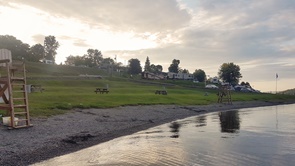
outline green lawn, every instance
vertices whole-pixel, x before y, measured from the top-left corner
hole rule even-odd
[[[182,87],[177,85],[173,86],[167,86],[143,83],[132,82],[125,79],[113,81],[106,79],[60,79],[58,80],[27,80],[31,84],[41,84],[45,90],[43,93],[37,92],[29,94],[30,111],[32,116],[44,116],[58,114],[73,108],[105,108],[122,106],[127,105],[140,105],[163,104],[190,105],[200,105],[214,103],[217,101],[217,90],[211,90],[200,88],[190,88]],[[233,101],[239,101],[260,100],[264,101],[275,100],[286,100],[293,96],[282,95],[247,93],[233,93],[232,96]],[[108,94],[97,94],[93,91],[97,88],[103,88],[108,86],[110,91]],[[169,95],[155,95],[155,90],[160,90],[165,88]],[[209,95],[205,96],[206,91]]]
[[[82,68],[81,70],[76,67],[51,65],[29,64],[27,75],[28,75],[27,84],[40,84],[46,90],[42,93],[40,92],[28,93],[30,114],[33,116],[49,116],[64,113],[74,108],[107,108],[128,105],[150,105],[159,104],[192,105],[203,105],[217,102],[217,90],[212,90],[204,89],[204,84],[193,84],[189,81],[161,81],[134,79],[129,79],[115,76],[109,77],[104,72],[97,69]],[[233,92],[232,97],[233,101],[246,101],[253,100],[270,101],[274,100],[279,101],[284,101],[290,99],[295,99],[295,96],[276,94],[241,93]],[[104,76],[103,79],[94,79],[80,78],[77,74],[83,72],[89,74],[96,74]],[[103,88],[108,86],[110,91],[108,94],[97,94],[93,91],[97,88]],[[168,95],[156,95],[154,90],[162,90],[167,89]],[[6,112],[0,110],[0,114],[4,114]],[[61,77],[66,75],[74,77]],[[209,95],[205,96],[206,91]]]

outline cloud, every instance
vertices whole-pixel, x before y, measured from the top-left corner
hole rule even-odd
[[[92,46],[88,44],[86,40],[74,37],[68,36],[59,36],[59,39],[64,41],[65,42],[69,42],[73,43],[74,46],[81,47],[88,47],[88,48]]]
[[[87,44],[86,40],[78,39],[76,39],[73,44],[75,45],[73,46],[84,47],[91,47],[91,45]]]
[[[58,0],[41,0],[43,1],[28,0],[24,1],[20,0],[13,0],[10,2],[20,3],[37,8],[59,17],[74,18],[95,27],[109,28],[109,29],[117,31],[133,31],[142,33],[145,32],[172,31],[188,25],[191,17],[185,9],[180,9],[180,8],[176,0],[159,0],[155,1],[139,0],[117,0],[97,1],[65,0],[62,1]]]
[[[203,69],[212,76],[216,75],[221,64],[231,62],[240,65],[244,81],[259,80],[273,80],[273,73],[280,73],[280,78],[295,78],[294,70],[295,58],[295,30],[295,0],[265,0],[261,1],[253,0],[161,0],[154,1],[144,0],[103,0],[97,1],[83,0],[44,0],[40,1],[32,0],[12,0],[7,2],[0,1],[0,5],[8,5],[12,3],[24,4],[44,11],[57,18],[68,18],[72,21],[82,22],[87,26],[82,26],[72,33],[65,31],[58,35],[58,39],[78,47],[88,47],[100,49],[106,43],[111,46],[105,50],[101,50],[104,56],[112,56],[117,55],[127,61],[132,58],[138,58],[143,65],[148,55],[152,63],[162,65],[166,71],[173,59],[180,59],[180,67],[187,69],[192,72],[196,69]],[[96,30],[101,30],[114,35],[104,36]],[[124,40],[119,40],[119,34],[125,34]],[[64,55],[72,54],[68,48]],[[34,36],[35,41],[39,41],[38,36]]]
[[[32,35],[33,40],[35,43],[39,43],[43,45],[45,37],[45,36],[41,34],[37,34],[33,36]]]
[[[191,26],[175,31],[172,35],[177,42],[171,43],[162,43],[160,47],[134,51],[130,52],[123,52],[134,56],[140,57],[143,64],[147,55],[150,57],[151,63],[162,64],[166,70],[173,59],[179,59],[181,68],[189,68],[190,73],[199,68],[205,69],[206,72],[216,74],[219,68],[222,63],[233,62],[241,66],[246,79],[273,79],[269,71],[284,73],[294,78],[295,74],[290,71],[294,70],[294,65],[291,65],[295,51],[293,46],[295,43],[294,39],[295,35],[294,26],[295,28],[295,6],[293,1],[284,0],[280,1],[271,0],[261,1],[228,0],[224,1],[214,0],[201,0],[199,4],[194,6],[192,10],[188,9],[188,11],[193,11]],[[269,63],[271,62],[280,62],[278,63]],[[252,73],[258,73],[254,76]],[[263,76],[269,75],[268,78]]]

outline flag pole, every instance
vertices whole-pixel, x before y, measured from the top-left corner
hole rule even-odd
[[[278,74],[276,72],[276,95],[277,93],[277,84]]]

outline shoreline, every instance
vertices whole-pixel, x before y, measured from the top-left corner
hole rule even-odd
[[[143,130],[176,120],[208,113],[236,109],[257,107],[270,106],[285,104],[293,104],[295,101],[279,102],[248,101],[246,102],[235,102],[231,105],[223,104],[198,105],[192,106],[164,105],[128,106],[106,109],[75,109],[66,114],[54,116],[47,118],[32,118],[33,127],[13,130],[9,130],[1,124],[0,127],[0,165],[27,165],[31,164],[54,157],[62,155],[105,142],[121,136],[128,135]]]

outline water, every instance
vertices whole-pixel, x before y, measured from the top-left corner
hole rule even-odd
[[[48,160],[35,165],[66,165],[70,166],[81,165],[178,165],[219,165],[294,165],[295,161],[295,104],[268,107],[264,107],[217,112],[184,119],[159,126],[127,136],[118,138],[80,151]]]

